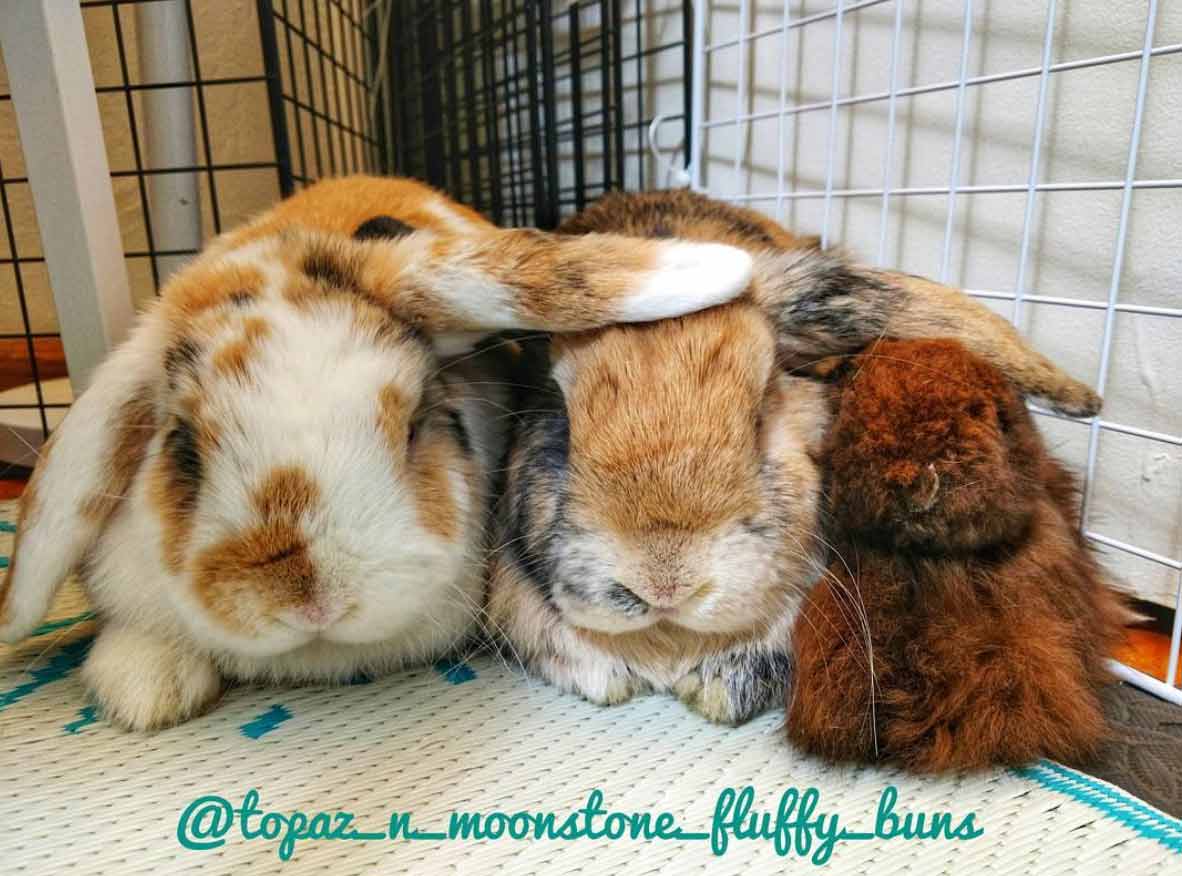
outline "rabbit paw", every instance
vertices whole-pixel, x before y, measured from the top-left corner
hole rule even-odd
[[[82,678],[105,718],[115,725],[134,731],[148,731],[171,727],[192,718],[210,705],[222,691],[222,680],[213,663],[178,644],[142,632],[124,628],[108,627],[100,632],[82,668]]]
[[[719,677],[704,677],[695,670],[682,678],[674,685],[673,692],[688,708],[713,722],[733,725],[742,723],[743,719],[738,716],[735,704],[727,689],[726,683]]]
[[[790,678],[790,661],[786,654],[746,648],[710,658],[679,680],[673,687],[673,692],[690,709],[715,723],[739,725],[757,716],[782,697],[784,689]]]
[[[635,675],[622,663],[602,655],[582,660],[556,656],[541,659],[534,662],[533,669],[548,682],[568,692],[577,694],[591,702],[600,705],[616,705],[626,702],[635,696],[650,691],[649,685]]]

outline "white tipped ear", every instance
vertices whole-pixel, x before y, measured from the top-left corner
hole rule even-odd
[[[6,579],[0,583],[0,641],[17,642],[29,634],[45,615],[58,586],[72,573],[96,540],[107,520],[124,498],[155,431],[162,357],[145,348],[151,329],[142,323],[131,340],[98,368],[91,386],[78,398],[41,453],[22,500],[15,545]]]
[[[752,276],[752,257],[742,250],[721,244],[635,238],[611,234],[561,235],[524,230],[491,229],[483,233],[456,237],[419,232],[392,241],[359,241],[363,283],[393,311],[434,334],[515,329],[570,332],[597,328],[620,322],[637,322],[679,316],[732,300],[745,290]]]
[[[619,322],[641,322],[676,316],[728,302],[743,292],[752,277],[753,258],[743,250],[722,244],[670,241],[658,248],[656,260],[648,278],[623,296],[618,317]]]

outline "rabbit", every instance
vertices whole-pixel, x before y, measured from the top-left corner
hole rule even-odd
[[[957,333],[1028,388],[1079,414],[1097,409],[1099,397],[1028,348],[1008,324],[960,292],[917,278],[860,268],[840,253],[825,252],[757,213],[684,191],[608,196],[558,229],[569,234],[612,232],[659,239],[673,237],[724,242],[748,249],[756,261],[751,288],[741,301],[666,322],[555,336],[549,348],[550,367],[517,417],[489,563],[489,621],[507,658],[553,684],[597,703],[613,704],[650,691],[674,694],[707,719],[736,725],[781,701],[791,670],[791,629],[804,592],[825,572],[828,554],[821,531],[822,473],[817,461],[830,413],[823,385],[791,371],[819,356],[855,351],[885,332],[912,335]]]
[[[787,735],[798,747],[834,760],[890,761],[915,772],[938,772],[1022,764],[1043,756],[1080,764],[1095,755],[1107,732],[1099,692],[1110,679],[1106,661],[1132,618],[1122,594],[1107,580],[1079,528],[1076,478],[1048,453],[1022,398],[1010,381],[954,340],[892,341],[877,343],[833,373],[836,415],[822,452],[834,553],[826,575],[810,590],[793,629],[794,685],[787,693]]]
[[[483,598],[482,562],[491,482],[502,455],[504,382],[488,378],[486,351],[443,369],[437,345],[451,337],[507,329],[585,329],[613,322],[670,316],[733,299],[750,282],[751,256],[731,246],[670,240],[645,242],[609,235],[583,239],[498,228],[411,181],[349,178],[314,185],[236,231],[224,235],[169,281],[124,344],[111,354],[46,444],[21,501],[16,547],[0,592],[0,641],[17,642],[40,622],[59,583],[76,570],[100,616],[101,628],[83,666],[82,678],[109,721],[135,731],[177,725],[212,705],[228,680],[333,681],[376,673],[441,654],[468,635]]]

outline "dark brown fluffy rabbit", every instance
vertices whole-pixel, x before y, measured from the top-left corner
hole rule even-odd
[[[1023,763],[1044,756],[1076,763],[1092,755],[1107,732],[1097,691],[1108,679],[1105,660],[1119,639],[1127,613],[1079,532],[1075,478],[1048,453],[1019,394],[1003,376],[954,341],[883,341],[834,371],[835,418],[824,447],[835,557],[828,574],[811,592],[794,626],[795,687],[788,695],[788,736],[797,746],[834,760],[891,761],[913,770],[927,772]]]

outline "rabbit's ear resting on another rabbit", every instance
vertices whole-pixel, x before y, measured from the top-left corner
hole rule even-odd
[[[121,501],[142,460],[154,431],[162,425],[170,369],[185,368],[199,339],[192,337],[192,322],[258,297],[307,303],[318,297],[353,296],[365,318],[426,333],[487,332],[510,328],[554,330],[584,329],[614,322],[657,319],[720,303],[741,293],[750,276],[750,257],[731,247],[673,241],[643,241],[606,235],[579,239],[487,228],[463,238],[420,232],[401,238],[356,241],[289,230],[193,265],[169,284],[161,303],[101,369],[43,451],[24,508],[19,545],[0,600],[0,636],[9,641],[21,639],[43,616],[54,588],[80,560],[102,524]],[[195,437],[172,432],[171,442],[187,457]]]
[[[821,250],[818,238],[797,236],[763,214],[686,190],[642,193],[610,193],[583,212],[566,220],[559,230],[567,234],[586,234],[605,231],[649,238],[675,238],[726,243],[746,249],[756,260],[751,296],[776,326],[781,363],[792,368],[806,366],[819,357],[853,354],[882,336],[907,339],[954,338],[1010,379],[1024,393],[1045,398],[1054,408],[1073,415],[1095,415],[1101,406],[1101,397],[1033,349],[1011,324],[962,291],[917,276],[866,267],[839,250]]]
[[[1036,350],[1008,322],[962,291],[917,276],[859,266],[839,251],[810,248],[757,254],[752,290],[754,298],[777,325],[781,356],[787,365],[807,367],[819,357],[855,353],[879,338],[890,337],[901,339],[947,338],[956,340],[987,363],[995,367],[1023,393],[1044,398],[1053,408],[1074,416],[1095,415],[1103,401],[1088,385],[1071,377]]]

